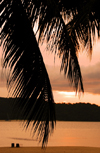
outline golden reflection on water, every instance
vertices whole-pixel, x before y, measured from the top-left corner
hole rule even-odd
[[[53,133],[49,138],[48,146],[85,146],[96,147],[100,147],[100,122],[63,122],[57,121],[56,127]],[[21,121],[1,121],[0,124],[0,147],[6,146],[10,146],[12,142],[13,143],[18,143],[22,146],[41,146],[36,139],[36,137],[33,137],[32,139],[32,134],[30,133],[30,129],[26,130],[23,128],[22,123]]]

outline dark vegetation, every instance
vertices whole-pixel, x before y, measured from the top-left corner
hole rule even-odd
[[[68,103],[70,104],[66,104],[62,103],[64,104],[56,104],[56,112],[57,120],[70,121],[100,121],[100,106],[98,106],[94,104],[93,105],[89,103],[85,104],[87,103],[78,103],[72,104]]]
[[[85,103],[81,103],[69,104],[71,103],[65,104],[66,103],[58,104],[60,103],[56,104],[55,105],[56,115],[56,119],[60,121],[100,121],[100,106],[94,105],[96,104]],[[24,116],[20,113],[19,112],[18,105],[15,104],[15,99],[13,98],[0,98],[0,120],[23,120],[24,118]],[[16,99],[16,104],[18,101],[18,99]],[[17,107],[12,107],[15,106]]]
[[[47,44],[46,46],[47,50],[52,52],[56,55],[58,55],[60,59],[62,59],[60,71],[62,70],[71,83],[72,86],[75,87],[75,91],[80,92],[84,92],[84,88],[83,84],[81,71],[78,59],[78,53],[81,49],[82,51],[86,50],[89,55],[91,55],[94,42],[97,35],[100,39],[100,0],[73,0],[69,1],[61,0],[0,0],[0,6],[0,44],[3,48],[3,58],[2,65],[6,70],[9,68],[9,73],[7,77],[7,84],[8,90],[13,97],[19,97],[23,98],[16,102],[19,103],[19,107],[14,107],[15,109],[11,107],[12,105],[11,100],[9,104],[5,102],[4,108],[0,107],[1,111],[1,115],[10,116],[16,119],[17,118],[16,114],[20,114],[19,116],[24,119],[29,121],[26,124],[27,128],[34,116],[34,122],[32,130],[34,126],[34,131],[38,130],[39,140],[42,141],[42,146],[47,146],[49,131],[53,130],[55,126],[55,115],[54,102],[51,85],[47,71],[41,54],[41,50],[40,45],[46,42]],[[67,114],[63,115],[68,117],[69,115],[71,119],[77,118],[76,114],[79,113],[78,117],[83,115],[89,116],[85,112],[87,109],[90,113],[90,108],[84,109],[78,113],[79,109],[74,108],[70,111],[66,109]],[[59,112],[56,107],[56,114],[59,114],[59,116],[64,116]],[[37,31],[33,30],[37,23]],[[53,122],[49,126],[49,121]],[[45,120],[45,122],[40,122],[41,120]],[[64,113],[66,111],[61,111]],[[10,105],[10,109],[8,105]],[[57,119],[59,118],[57,115]],[[74,107],[74,105],[71,106]]]

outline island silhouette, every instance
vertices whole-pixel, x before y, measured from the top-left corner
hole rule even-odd
[[[73,103],[75,104],[67,103],[55,103],[56,120],[61,121],[100,121],[100,106],[96,105],[97,104],[86,103],[82,102],[84,103]],[[18,98],[14,99],[16,98],[0,98],[0,120],[7,120],[5,121],[12,120],[24,120],[24,118],[23,114],[19,113],[18,102]],[[17,107],[14,107],[15,106]],[[33,119],[34,121],[34,118]]]

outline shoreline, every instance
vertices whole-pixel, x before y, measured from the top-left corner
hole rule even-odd
[[[75,120],[77,121],[73,120],[55,120],[58,122],[100,122],[100,121],[86,121],[88,120],[84,121],[78,120],[79,121]],[[9,122],[7,121],[12,122],[17,122],[15,121],[22,122],[27,122],[27,120],[22,120],[24,119],[20,120],[22,119],[17,119],[5,120],[0,119],[0,122]],[[30,121],[33,122],[35,120]]]
[[[0,147],[0,153],[100,153],[100,147],[91,147],[75,146],[67,146],[65,147],[59,146],[57,147],[47,147],[42,149],[41,147],[18,147],[20,148],[13,147],[15,148],[7,147]]]

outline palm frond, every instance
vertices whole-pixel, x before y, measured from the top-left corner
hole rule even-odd
[[[0,17],[1,37],[1,43],[3,43],[4,49],[4,67],[10,67],[11,71],[8,80],[8,86],[14,88],[13,95],[18,97],[22,97],[22,106],[25,118],[28,119],[27,127],[34,116],[35,121],[33,125],[35,131],[39,128],[40,141],[43,137],[43,144],[47,142],[49,130],[49,120],[52,120],[52,129],[54,126],[53,120],[55,119],[54,113],[53,98],[50,84],[49,80],[38,45],[35,38],[33,31],[36,21],[38,21],[38,25],[39,39],[38,37],[39,42],[44,42],[45,39],[49,44],[51,52],[53,51],[62,58],[61,70],[64,70],[64,72],[68,77],[74,87],[75,87],[76,91],[84,91],[81,72],[78,61],[77,54],[80,47],[80,43],[84,44],[83,45],[83,49],[87,47],[88,50],[91,54],[93,45],[93,41],[95,37],[96,30],[97,28],[98,36],[100,36],[100,17],[99,0],[84,0],[80,1],[78,0],[74,1],[72,0],[66,4],[66,0],[12,0],[8,1],[6,0],[2,0],[0,3],[1,19]],[[68,19],[68,23],[66,25],[66,18]],[[40,114],[38,113],[41,109]],[[43,136],[43,132],[45,133]]]
[[[69,2],[68,6],[67,4],[66,6],[63,0],[62,0],[65,12],[66,16],[67,15],[67,11],[66,11],[69,7],[70,12],[70,19],[72,15],[72,20],[67,24],[67,28],[70,28],[71,35],[73,32],[76,33],[77,38],[79,41],[79,45],[80,43],[83,45],[83,49],[84,51],[84,47],[90,54],[91,55],[94,42],[95,38],[96,32],[98,32],[98,37],[100,34],[99,30],[100,18],[100,11],[98,6],[99,2],[99,0],[88,0],[90,1],[82,0],[81,2],[77,0],[76,3],[77,4],[72,4],[72,7]],[[71,13],[74,9],[74,12],[77,12],[71,14]]]
[[[75,1],[71,0],[70,2],[66,3],[66,1],[62,0],[61,1],[53,0],[47,0],[49,1],[41,0],[36,0],[38,1],[30,0],[27,1],[25,0],[24,3],[28,16],[32,22],[33,26],[36,21],[37,18],[39,22],[38,30],[39,28],[39,40],[43,39],[43,41],[46,35],[47,37],[47,41],[51,40],[50,39],[50,35],[53,33],[54,29],[60,29],[62,22],[61,23],[62,18],[61,14],[63,14],[68,18],[66,19],[70,18],[70,23],[67,24],[70,25],[71,34],[74,32],[79,40],[83,45],[83,50],[87,45],[88,50],[91,52],[93,44],[92,41],[95,37],[96,27],[99,35],[99,13],[99,7],[96,5],[99,4],[99,0],[83,0],[81,1],[77,0]],[[76,41],[76,45],[80,45],[77,43]],[[54,36],[57,37],[57,36],[58,35]],[[91,36],[92,34],[92,38]]]
[[[51,51],[55,51],[61,58],[62,56],[62,61],[61,70],[65,69],[64,70],[64,71],[70,79],[72,83],[76,88],[77,91],[77,84],[79,83],[75,83],[76,81],[81,82],[79,86],[79,91],[84,91],[82,82],[82,78],[81,73],[78,62],[77,56],[76,55],[79,50],[83,45],[83,50],[86,49],[90,54],[91,55],[92,53],[93,43],[95,39],[96,29],[98,32],[98,37],[100,34],[100,25],[100,18],[99,13],[100,15],[99,6],[99,0],[86,0],[80,1],[78,0],[74,2],[73,0],[66,4],[66,1],[60,0],[62,1],[55,1],[57,0],[51,1],[46,1],[42,0],[40,4],[39,2],[37,16],[39,16],[39,28],[38,26],[39,32],[39,39],[40,41],[44,41],[46,36],[47,42],[51,43],[48,45],[51,46]],[[70,21],[65,25],[65,21],[62,20],[62,13],[69,18],[70,18]],[[72,71],[74,73],[78,72],[77,75],[70,75],[68,69],[70,70],[76,70],[76,72]],[[69,58],[71,55],[71,59],[77,59],[77,60],[73,60],[74,62],[69,62]],[[73,68],[72,64],[70,66],[70,63],[74,63],[75,69]],[[36,3],[34,0],[32,1],[35,7]]]
[[[76,35],[75,36],[75,31],[73,30],[74,31],[73,35],[70,31],[73,29],[68,30],[66,26],[62,16],[61,14],[63,10],[63,8],[62,1],[58,1],[54,0],[46,1],[45,0],[39,1],[41,0],[36,1],[32,0],[33,1],[27,0],[29,1],[24,1],[25,9],[28,15],[29,20],[30,20],[33,26],[36,21],[37,18],[38,20],[39,42],[44,42],[45,39],[49,45],[48,45],[50,50],[56,53],[60,56],[58,57],[62,57],[62,61],[61,70],[65,69],[64,70],[65,74],[67,74],[68,77],[72,84],[76,89],[76,91],[84,91],[82,82],[82,78],[80,69],[76,54],[77,50],[77,49],[79,46]],[[71,75],[72,72],[75,75]],[[75,40],[72,40],[72,36],[73,38]],[[69,69],[69,71],[65,70],[68,69]],[[31,9],[32,8],[34,9]],[[70,27],[71,29],[71,26]],[[79,83],[80,82],[82,83]]]
[[[41,142],[42,140],[42,145],[45,146],[48,140],[49,132],[53,130],[54,126],[55,116],[54,102],[53,98],[52,91],[48,75],[44,64],[43,59],[38,46],[30,21],[29,21],[25,11],[24,10],[21,0],[3,0],[0,5],[1,9],[0,8],[1,11],[0,26],[2,30],[1,33],[1,38],[4,49],[3,52],[3,67],[7,68],[8,66],[10,69],[10,73],[7,81],[8,85],[8,87],[13,94],[14,97],[19,97],[19,101],[18,103],[20,107],[19,111],[17,112],[21,111],[24,115],[24,119],[27,120],[26,126],[27,128],[30,122],[30,121],[34,120],[34,124],[33,125],[34,129],[34,133],[38,128],[38,135]],[[52,124],[49,123],[50,120]]]

